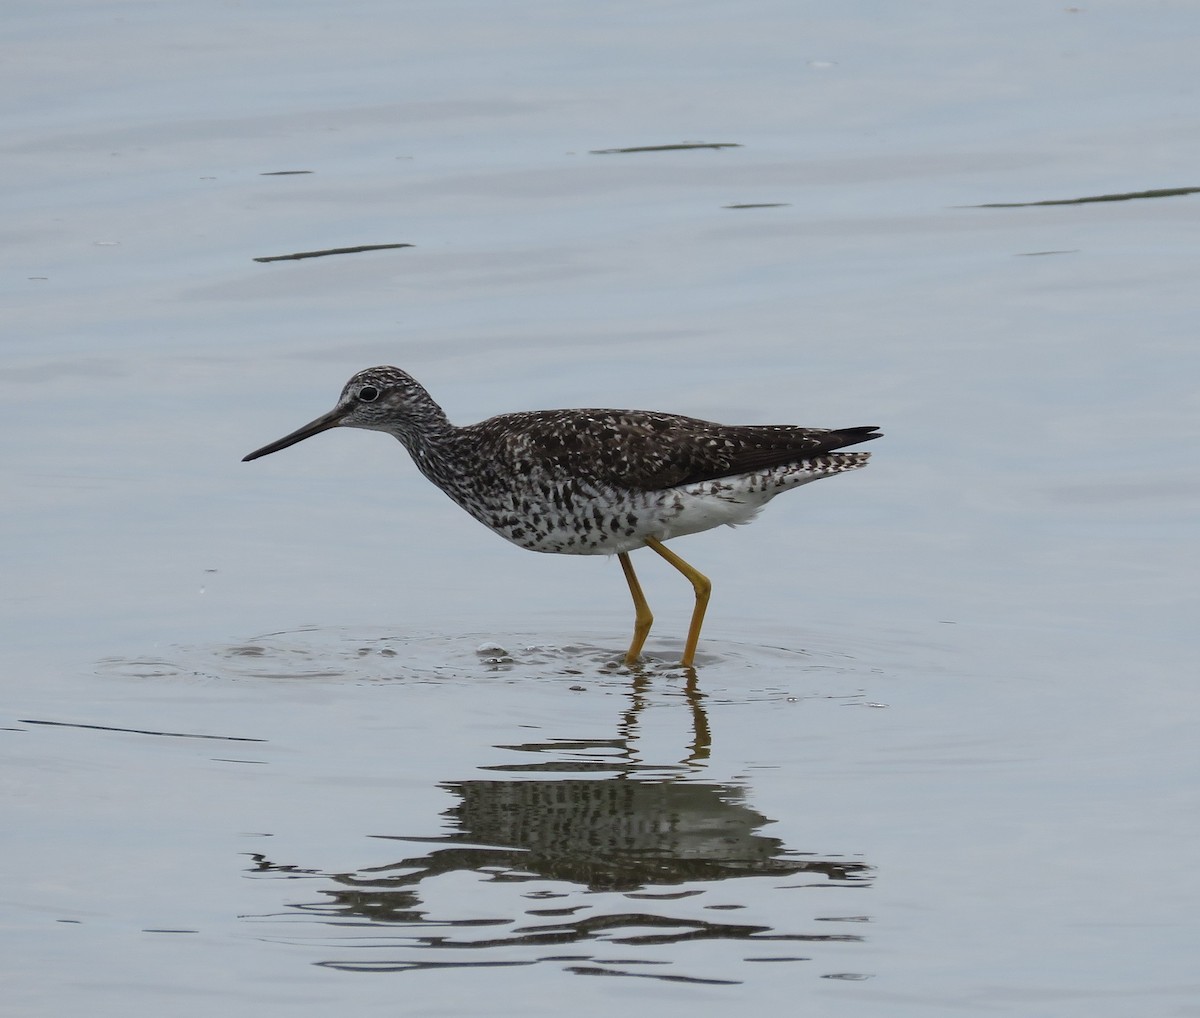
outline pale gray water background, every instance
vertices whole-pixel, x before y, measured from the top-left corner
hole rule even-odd
[[[7,1015],[560,1014],[1197,1015],[1197,538],[1200,363],[1196,330],[1200,195],[1027,208],[969,207],[1200,186],[1199,7],[1189,3],[611,3],[14,3],[4,10],[2,469],[4,530],[0,1009]],[[729,421],[883,426],[871,468],[781,497],[752,527],[697,535],[676,546],[716,584],[695,684],[669,664],[686,627],[691,590],[662,563],[636,555],[657,620],[645,671],[619,667],[633,615],[615,562],[532,555],[506,545],[455,509],[386,437],[338,431],[251,465],[239,457],[326,410],[351,372],[378,362],[410,369],[460,422],[511,409],[575,405],[648,406]],[[253,257],[385,242],[414,248],[267,264]],[[620,155],[592,151],[687,141],[743,146]]]

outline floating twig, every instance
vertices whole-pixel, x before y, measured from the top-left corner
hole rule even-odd
[[[1007,203],[990,203],[968,206],[958,206],[969,208],[1010,208],[1077,204],[1099,202],[1107,202],[1179,196],[1200,192],[1200,187],[1186,187],[1182,188],[1156,189],[1137,192],[1081,197],[1079,198]]]
[[[262,263],[286,260],[295,260],[333,255],[412,247],[415,245],[407,243],[390,244],[364,245],[351,247],[299,252],[284,255],[257,257],[252,260]]]
[[[84,723],[74,723],[48,720],[28,719],[20,719],[18,723],[114,732],[181,738],[260,743],[268,740],[257,738],[163,731],[121,727]]]
[[[679,143],[673,144],[606,149],[600,150],[591,150],[589,154],[619,154],[670,151],[697,149],[720,149],[738,147],[744,147],[739,143]]]

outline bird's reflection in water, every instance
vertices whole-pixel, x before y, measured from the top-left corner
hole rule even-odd
[[[635,680],[615,739],[560,739],[503,747],[544,759],[515,761],[489,770],[520,773],[522,777],[449,781],[441,785],[456,801],[444,814],[449,830],[434,839],[376,834],[381,839],[428,846],[390,864],[337,873],[302,870],[255,856],[255,873],[321,877],[331,882],[319,901],[293,905],[299,912],[340,928],[357,927],[356,938],[335,942],[361,956],[320,961],[321,965],[352,971],[397,971],[464,966],[553,963],[581,974],[634,975],[695,982],[739,982],[746,976],[736,968],[746,961],[810,961],[816,944],[859,941],[863,915],[815,911],[845,904],[845,897],[804,897],[805,888],[861,889],[869,886],[871,868],[863,861],[797,852],[759,831],[771,821],[747,805],[740,785],[688,780],[707,756],[710,740],[702,700],[693,685],[685,696],[692,718],[690,742],[680,764],[652,768],[639,759],[636,744],[641,716],[652,696],[648,686]],[[682,971],[685,954],[675,946],[699,940],[722,941],[734,949],[728,973]],[[713,910],[736,910],[754,921],[729,922],[712,917]]]
[[[690,711],[692,735],[687,754],[682,761],[686,766],[699,767],[709,758],[712,738],[707,715],[704,705],[704,694],[700,689],[697,674],[694,668],[686,668],[683,695]],[[629,753],[634,752],[637,745],[640,715],[650,701],[652,673],[644,668],[635,668],[629,691],[630,702],[619,723],[622,743]]]

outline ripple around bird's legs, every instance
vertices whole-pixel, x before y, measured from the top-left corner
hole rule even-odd
[[[144,680],[218,681],[438,683],[488,679],[510,682],[547,681],[628,686],[630,682],[698,683],[709,695],[740,700],[775,699],[797,696],[797,679],[803,679],[802,696],[859,696],[863,686],[880,678],[880,669],[839,649],[802,649],[754,642],[708,641],[693,668],[679,666],[674,646],[652,646],[635,665],[625,665],[622,650],[585,640],[549,641],[522,634],[403,635],[351,627],[308,627],[265,634],[227,645],[176,647],[163,654],[107,658],[97,665],[100,673]]]

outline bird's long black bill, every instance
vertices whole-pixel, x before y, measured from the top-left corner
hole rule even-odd
[[[282,438],[259,449],[243,457],[243,463],[277,452],[300,442],[315,435],[338,426],[341,422],[343,414],[341,409],[337,408],[311,422]]]

